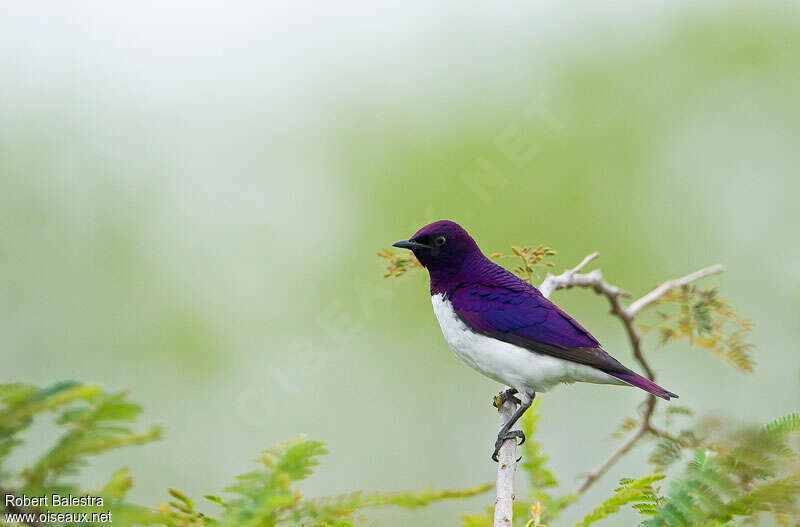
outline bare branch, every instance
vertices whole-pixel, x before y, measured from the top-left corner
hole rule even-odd
[[[670,290],[679,287],[685,286],[692,282],[707,276],[724,272],[725,268],[722,264],[717,264],[697,271],[683,277],[666,281],[647,294],[632,303],[627,309],[627,313],[630,318],[633,318],[643,309],[659,299]]]
[[[493,527],[511,527],[513,522],[514,480],[517,464],[517,438],[506,439],[499,450],[496,486],[496,495]],[[511,418],[516,408],[516,404],[511,400],[507,400],[502,405],[500,412],[501,426]]]
[[[604,281],[601,270],[597,270],[584,274],[578,273],[589,263],[599,257],[599,253],[595,252],[585,257],[575,268],[567,270],[559,275],[553,275],[549,273],[539,287],[540,292],[547,298],[551,296],[553,292],[559,289],[568,289],[574,287],[590,287],[594,288],[596,292],[610,296],[617,297],[622,296],[627,297],[631,296],[629,293]]]
[[[572,270],[573,274],[579,272],[589,263],[595,259],[599,257],[599,252],[595,252],[588,255],[576,266]]]

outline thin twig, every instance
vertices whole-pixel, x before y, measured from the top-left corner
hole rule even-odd
[[[670,290],[679,287],[685,286],[692,282],[707,276],[724,272],[724,265],[718,264],[697,271],[683,277],[667,281],[658,286],[654,290],[635,301],[627,308],[627,313],[630,318],[634,318],[640,311],[660,298]]]
[[[576,266],[571,270],[574,273],[580,272],[586,265],[595,259],[599,258],[599,252],[595,252],[588,255]]]

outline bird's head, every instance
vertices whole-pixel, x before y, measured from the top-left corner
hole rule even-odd
[[[448,220],[440,220],[425,226],[415,233],[411,238],[394,243],[394,247],[410,249],[422,265],[427,268],[433,281],[436,275],[449,275],[459,270],[465,261],[476,254],[481,255],[480,250],[471,236],[460,226],[456,223]]]

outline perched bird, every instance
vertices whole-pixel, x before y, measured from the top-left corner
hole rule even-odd
[[[579,382],[635,386],[666,400],[678,396],[624,366],[604,350],[596,339],[574,319],[542,295],[538,289],[495,263],[483,254],[471,236],[461,226],[451,221],[443,220],[426,225],[409,239],[393,243],[394,247],[410,249],[429,273],[432,305],[445,339],[458,357],[484,375],[510,387],[501,394],[502,401],[514,400],[520,406],[500,430],[492,457],[496,462],[500,446],[508,438],[518,438],[521,444],[526,439],[520,430],[510,430],[529,407],[538,391],[546,391],[559,384]]]

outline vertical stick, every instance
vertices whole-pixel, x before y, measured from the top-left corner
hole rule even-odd
[[[497,497],[495,502],[494,521],[494,527],[511,527],[513,522],[514,478],[517,465],[517,439],[513,438],[505,441],[499,450],[496,488]],[[500,413],[501,426],[509,420],[516,409],[516,404],[512,401],[506,401],[502,406]]]

